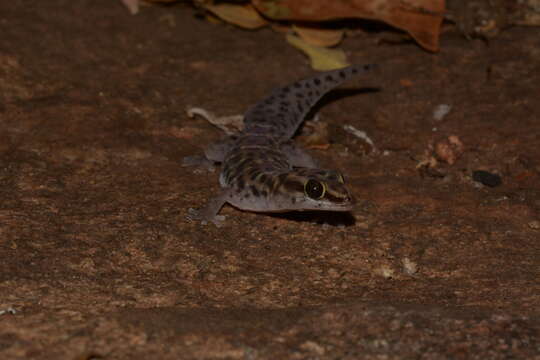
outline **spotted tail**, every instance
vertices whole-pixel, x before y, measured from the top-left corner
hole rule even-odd
[[[321,97],[328,92],[350,78],[356,75],[373,69],[376,65],[354,65],[345,68],[321,73],[307,79],[301,80],[287,86],[275,90],[268,96],[248,109],[245,115],[245,127],[244,132],[250,134],[260,134],[271,135],[278,139],[290,139],[294,134],[306,115]]]

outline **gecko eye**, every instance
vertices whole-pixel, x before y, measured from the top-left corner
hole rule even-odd
[[[305,184],[304,187],[304,191],[307,196],[311,198],[316,200],[321,199],[324,195],[326,191],[326,188],[324,184],[318,181],[313,179],[309,179]]]

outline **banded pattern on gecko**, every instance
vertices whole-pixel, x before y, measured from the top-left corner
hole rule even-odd
[[[261,212],[282,212],[304,210],[351,211],[355,201],[345,186],[343,177],[338,171],[319,169],[313,159],[290,141],[309,111],[323,95],[353,76],[372,69],[374,65],[358,65],[322,73],[275,90],[268,96],[248,109],[244,118],[244,131],[212,146],[205,151],[206,158],[211,161],[223,163],[219,181],[223,191],[209,202],[202,210],[189,209],[188,218],[214,222],[218,226],[225,217],[217,214],[226,202],[242,210]]]

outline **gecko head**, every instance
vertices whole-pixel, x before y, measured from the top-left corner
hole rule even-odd
[[[299,168],[289,173],[286,179],[283,183],[281,193],[287,197],[288,205],[291,209],[301,210],[351,211],[355,201],[346,187],[343,176],[339,172],[332,170],[324,170]]]

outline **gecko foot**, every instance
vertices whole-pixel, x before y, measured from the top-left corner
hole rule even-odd
[[[226,216],[224,215],[206,216],[203,211],[191,208],[188,209],[188,215],[185,217],[189,220],[194,221],[200,220],[202,225],[207,225],[209,221],[213,223],[216,227],[221,227],[226,219]]]
[[[196,167],[193,173],[201,173],[201,170],[205,170],[209,172],[215,172],[215,166],[213,161],[209,160],[204,156],[196,155],[192,156],[187,156],[182,159],[182,167]]]

